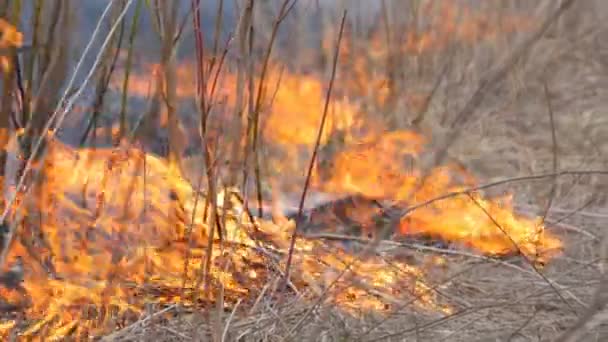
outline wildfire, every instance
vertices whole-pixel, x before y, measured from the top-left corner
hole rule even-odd
[[[405,208],[429,201],[431,202],[408,213],[401,221],[400,230],[403,235],[422,235],[467,246],[489,255],[503,255],[513,253],[520,253],[541,264],[551,258],[555,252],[561,248],[561,241],[546,231],[540,219],[533,219],[517,216],[514,212],[510,195],[489,200],[484,198],[478,193],[464,191],[469,187],[476,186],[475,178],[457,165],[450,165],[439,167],[426,171],[417,166],[424,140],[416,133],[405,131],[398,131],[376,136],[369,137],[337,154],[331,166],[331,174],[327,177],[317,174],[315,186],[328,192],[360,194],[370,198],[400,201]],[[463,194],[436,201],[431,201],[443,194],[461,192]]]
[[[0,332],[5,339],[14,327],[24,336],[81,337],[104,334],[143,314],[147,304],[177,303],[193,309],[208,307],[221,297],[227,308],[239,303],[252,304],[269,289],[297,292],[310,299],[324,294],[325,302],[351,312],[390,310],[392,304],[415,302],[420,309],[449,313],[452,308],[439,300],[422,267],[380,256],[361,258],[354,253],[315,239],[297,238],[290,289],[277,288],[295,226],[293,219],[277,225],[262,219],[250,219],[235,188],[219,194],[216,203],[221,204],[225,195],[234,203],[230,211],[220,212],[222,239],[215,234],[211,258],[207,260],[209,235],[214,228],[206,191],[196,189],[163,159],[126,144],[116,148],[76,149],[48,137],[45,161],[34,168],[44,178],[19,196],[8,220],[17,226],[18,236],[9,249],[9,266],[22,261],[23,274],[3,272],[24,281],[0,281],[0,305],[9,308],[0,325]],[[476,184],[474,177],[457,166],[448,164],[427,170],[418,166],[426,140],[415,132],[401,130],[387,131],[362,113],[357,105],[345,97],[331,101],[328,123],[320,144],[331,147],[312,176],[312,190],[398,202],[402,208],[417,207],[402,217],[397,227],[402,239],[419,235],[470,247],[485,255],[499,256],[518,252],[534,262],[548,262],[561,247],[561,240],[547,232],[540,220],[516,216],[509,196],[487,199],[479,193],[463,191]],[[269,68],[262,112],[262,130],[265,143],[276,145],[293,154],[302,146],[309,152],[316,141],[327,86],[316,77]],[[409,53],[421,53],[443,45],[453,34],[468,42],[495,36],[482,15],[464,11],[462,24],[456,25],[454,6],[445,4],[441,23],[435,21],[427,33],[412,29],[402,49]],[[131,74],[128,87],[130,95],[153,95],[155,65],[150,63],[142,74]],[[191,63],[177,65],[178,83],[177,96],[183,99],[196,96]],[[229,73],[221,74],[214,98],[229,106],[235,103],[236,76]],[[285,174],[297,169],[301,174],[302,165],[271,156],[263,163]],[[8,148],[13,163],[20,163],[18,144],[14,138]],[[5,193],[15,193],[11,180],[15,175],[7,174]],[[423,96],[410,98],[412,107],[422,107]],[[112,80],[112,89],[122,91],[122,80]],[[449,192],[463,193],[440,200],[430,201]],[[509,22],[512,29],[520,24]],[[388,52],[372,49],[381,55]]]
[[[24,212],[20,216],[13,212],[13,220],[19,222],[20,236],[10,250],[9,259],[24,258],[23,286],[0,290],[4,300],[25,313],[27,318],[38,322],[24,329],[23,336],[38,334],[57,336],[70,334],[77,336],[106,332],[116,327],[116,317],[136,317],[142,313],[146,303],[181,303],[187,306],[202,306],[215,300],[223,291],[225,305],[230,306],[238,301],[253,302],[262,292],[265,285],[279,278],[294,226],[293,220],[283,227],[261,220],[251,222],[233,192],[219,195],[232,197],[237,210],[229,213],[223,242],[215,238],[207,292],[204,285],[206,247],[210,229],[203,198],[207,195],[197,191],[162,159],[125,145],[115,149],[74,149],[49,138],[46,162],[36,167],[45,177],[18,201]],[[326,302],[332,302],[347,310],[385,310],[389,304],[403,303],[404,290],[421,308],[449,312],[450,308],[440,303],[425,279],[424,270],[402,262],[371,258],[360,260],[354,255],[316,240],[297,239],[292,284],[297,289],[307,288],[310,296],[319,295],[327,289]],[[399,131],[373,135],[335,154],[333,170],[328,176],[315,175],[314,187],[325,191],[362,194],[371,198],[401,200],[413,205],[451,191],[457,191],[473,182],[471,175],[450,165],[432,170],[428,184],[415,188],[422,175],[413,163],[423,147],[424,140],[414,132]],[[516,251],[548,261],[552,252],[561,247],[561,242],[546,232],[540,222],[515,216],[508,198],[488,200],[475,193],[432,203],[413,211],[403,218],[400,226],[403,234],[421,234],[466,245],[490,255],[499,255]],[[405,155],[411,159],[402,163],[395,162]],[[15,325],[4,322],[5,332]],[[13,141],[10,147],[15,151],[18,145]]]
[[[172,174],[166,162],[158,158],[124,146],[116,149],[75,150],[55,140],[49,140],[46,163],[37,167],[45,176],[43,182],[22,199],[21,206],[25,211],[20,226],[22,233],[10,250],[9,259],[23,257],[25,268],[22,285],[12,289],[2,288],[2,297],[17,309],[25,312],[27,318],[38,322],[26,328],[22,336],[44,335],[49,336],[93,334],[109,331],[116,326],[116,317],[138,317],[147,302],[164,303],[181,303],[187,306],[203,305],[216,299],[220,291],[224,292],[226,306],[240,300],[253,303],[266,284],[278,277],[277,270],[285,268],[284,258],[294,224],[290,222],[287,227],[280,227],[268,222],[250,222],[246,213],[232,215],[225,227],[226,235],[223,243],[216,239],[210,273],[210,291],[205,291],[202,279],[209,228],[203,203],[195,209],[197,191],[178,175]],[[327,301],[336,303],[347,310],[386,309],[387,298],[399,303],[393,289],[408,290],[419,306],[434,310],[450,310],[436,302],[434,294],[425,282],[423,270],[398,262],[388,263],[379,258],[359,260],[354,256],[318,241],[299,239],[296,244],[293,284],[296,288],[310,288],[312,296],[329,288]],[[352,285],[350,279],[357,279],[358,286]],[[13,326],[5,322],[5,329]]]

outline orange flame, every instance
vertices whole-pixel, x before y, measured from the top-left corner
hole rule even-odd
[[[423,139],[415,133],[406,131],[396,131],[370,139],[338,153],[335,157],[330,176],[323,178],[317,173],[315,186],[328,192],[361,194],[371,198],[405,201],[404,206],[415,206],[451,192],[459,192],[475,185],[474,177],[455,165],[438,167],[427,172],[425,179],[425,171],[416,166],[422,149]],[[529,258],[541,263],[551,258],[555,252],[561,248],[561,241],[547,232],[539,219],[528,219],[515,215],[510,195],[490,200],[482,198],[479,193],[473,192],[436,201],[415,209],[403,218],[401,224],[401,234],[419,234],[469,246],[489,255],[502,255],[512,253],[521,253]]]
[[[10,260],[20,255],[25,261],[24,292],[2,289],[2,297],[15,305],[24,306],[28,318],[40,320],[24,332],[22,336],[32,336],[44,332],[58,336],[69,333],[77,335],[99,333],[112,329],[112,316],[140,314],[146,302],[194,304],[191,299],[196,295],[200,304],[214,299],[223,287],[227,306],[239,300],[252,301],[260,294],[264,285],[278,275],[273,270],[285,268],[282,256],[286,252],[294,224],[291,220],[287,227],[279,227],[267,222],[257,222],[259,232],[255,233],[246,213],[233,214],[228,221],[224,244],[216,240],[210,274],[211,291],[206,293],[200,280],[209,228],[202,203],[194,213],[197,193],[188,182],[171,172],[166,162],[132,148],[76,150],[50,139],[46,163],[37,167],[45,173],[45,181],[22,201],[21,206],[26,210],[21,228],[26,232],[10,249]],[[399,262],[388,264],[380,259],[360,260],[342,251],[331,251],[321,242],[298,239],[296,246],[293,284],[299,288],[306,286],[320,294],[340,273],[347,272],[329,293],[328,300],[348,309],[380,309],[386,306],[386,298],[397,298],[392,289],[410,289],[420,306],[437,310],[450,310],[437,303],[433,293],[425,283],[423,271]],[[188,253],[188,232],[192,226],[192,247]],[[357,278],[360,287],[350,285],[348,279]],[[13,325],[5,323],[7,330]]]
[[[18,31],[16,27],[4,19],[0,17],[0,51],[0,65],[2,68],[4,73],[7,74],[13,69],[13,61],[11,58],[11,50],[22,47],[23,43],[23,34]]]

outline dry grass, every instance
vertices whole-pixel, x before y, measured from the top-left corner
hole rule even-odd
[[[469,118],[461,125],[456,117],[497,62],[512,53],[513,47],[534,32],[534,27],[506,34],[488,42],[448,43],[443,51],[409,55],[398,47],[406,26],[421,30],[433,19],[421,14],[423,1],[380,1],[370,8],[365,1],[345,2],[351,21],[336,80],[336,93],[351,98],[369,122],[385,122],[388,129],[413,129],[430,138],[429,153],[422,160],[431,162],[440,149],[447,146],[447,159],[465,166],[484,183],[506,178],[566,170],[608,170],[608,119],[603,110],[607,107],[608,28],[601,18],[608,8],[601,0],[576,1],[499,81],[488,85],[482,102],[465,115]],[[498,260],[461,253],[446,254],[443,265],[428,268],[428,280],[443,300],[454,306],[455,313],[448,316],[422,311],[406,303],[397,303],[390,314],[368,313],[355,317],[336,308],[297,298],[261,298],[254,308],[236,307],[202,313],[152,307],[148,315],[105,339],[115,341],[185,341],[196,340],[283,341],[287,340],[320,341],[551,341],[563,335],[603,296],[594,297],[595,290],[608,281],[606,265],[608,210],[608,179],[605,174],[567,177],[512,184],[486,190],[490,194],[512,191],[522,214],[546,217],[547,226],[565,241],[564,252],[539,272],[518,258]],[[271,62],[293,70],[315,69],[314,74],[328,79],[341,9],[331,1],[321,1],[320,9],[311,1],[301,1],[282,25]],[[482,8],[492,14],[489,26],[511,10],[533,23],[541,23],[558,5],[551,0],[532,4],[522,1],[461,1],[456,2]],[[263,51],[273,34],[272,12],[277,12],[282,2],[272,1],[254,8],[252,23]],[[244,90],[253,72],[248,62],[264,63],[264,53],[247,52],[244,37],[229,51],[243,58],[238,65],[242,78],[238,83]],[[576,337],[582,341],[601,341],[608,338],[608,312],[604,309],[589,319],[588,333]],[[385,255],[399,254],[405,249],[423,262],[443,251],[429,248],[416,249],[381,241],[379,247]],[[242,130],[225,134],[223,151],[229,151],[246,134],[243,121],[236,120],[225,126]],[[175,78],[171,42],[165,37],[164,62],[168,77]],[[197,179],[202,168],[197,158],[185,159],[182,166]],[[238,184],[241,159],[233,160],[229,185]],[[172,129],[177,131],[173,109],[176,93],[165,104],[169,109]],[[262,145],[260,154],[269,160],[279,158],[271,147]],[[308,32],[307,20],[319,20],[319,32]],[[175,113],[192,117],[191,108],[183,104]],[[40,108],[51,108],[58,102],[53,99],[39,103]],[[288,183],[302,185],[304,173],[291,178]],[[319,39],[321,48],[316,54],[309,45]],[[198,104],[196,117],[210,114]],[[427,102],[407,101],[419,93]],[[455,129],[460,132],[455,140],[445,141]],[[387,53],[378,58],[378,40]],[[162,93],[155,94],[156,107],[161,106]],[[66,78],[57,69],[49,78]],[[305,150],[300,158],[307,162],[311,151]],[[50,63],[54,54],[48,51],[44,62]],[[442,15],[439,0],[434,15]],[[233,114],[246,113],[245,104]],[[263,187],[257,177],[252,188]],[[138,116],[131,107],[126,116]],[[374,30],[380,38],[366,37]],[[151,120],[145,129],[154,130]],[[337,149],[349,147],[343,141]],[[261,173],[272,176],[272,169]],[[378,15],[364,15],[367,10]],[[172,131],[172,139],[180,133]]]
[[[245,308],[237,308],[235,315],[225,314],[224,326],[227,340],[256,341],[261,340],[282,341],[306,314],[306,320],[292,340],[319,341],[375,341],[379,340],[390,341],[416,340],[433,341],[551,341],[568,329],[593,301],[593,293],[603,279],[599,257],[600,241],[589,236],[602,236],[606,218],[585,217],[584,213],[573,215],[560,224],[551,225],[567,242],[566,252],[541,271],[551,281],[552,287],[524,262],[517,258],[499,261],[465,253],[445,256],[445,266],[429,270],[429,284],[438,285],[441,297],[455,306],[455,313],[448,316],[420,311],[405,303],[388,315],[370,313],[357,317],[341,312],[338,308],[325,306],[313,307],[310,302],[296,299],[286,299],[289,303],[279,304],[271,300],[263,300],[256,312],[251,313]],[[152,337],[161,341],[198,340],[210,335],[214,327],[208,325],[206,318],[190,313],[149,321],[128,331],[123,337],[111,340],[124,341],[148,340]],[[608,326],[601,323],[584,336],[584,341],[602,341],[608,333]],[[443,254],[440,249],[433,251],[422,249],[415,252],[422,260],[436,254]],[[548,222],[560,220],[562,212],[548,215]],[[384,248],[386,253],[400,249],[401,254],[404,247]]]

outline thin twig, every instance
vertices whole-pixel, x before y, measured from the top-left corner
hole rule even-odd
[[[527,181],[535,181],[548,178],[568,176],[585,175],[601,175],[608,176],[608,170],[566,170],[555,173],[550,173],[533,175],[527,176],[515,177],[504,179],[478,186],[472,187],[457,191],[450,192],[445,194],[408,207],[400,213],[400,216],[404,216],[420,208],[425,207],[436,202],[463,195],[466,195],[478,191],[502,185]],[[399,204],[391,207],[391,209],[399,208]]]
[[[305,199],[315,163],[327,115],[337,67],[341,42],[343,34],[345,22],[346,20],[347,10],[344,10],[341,21],[339,33],[334,56],[331,77],[327,93],[322,117],[314,149],[311,158],[303,191],[300,199],[298,211],[298,217],[297,222],[301,221],[303,213]],[[285,274],[286,280],[289,280],[292,258],[298,231],[298,225],[295,226],[291,239],[285,270]]]
[[[254,166],[256,181],[258,208],[259,217],[263,215],[262,206],[262,198],[261,179],[259,161],[259,152],[258,147],[260,119],[259,119],[262,103],[270,59],[278,32],[280,26],[286,16],[291,10],[296,1],[284,0],[273,23],[271,35],[266,49],[256,95],[255,104],[253,102],[253,66],[251,57],[253,46],[253,11],[248,16],[248,27],[249,31],[248,38],[249,46],[248,61],[247,66],[249,70],[249,111],[247,133],[247,138],[245,146],[245,151],[251,150],[254,155]],[[248,153],[245,153],[243,163],[243,187],[245,192],[248,176]],[[253,8],[253,1],[249,6],[252,11]]]
[[[518,336],[522,335],[521,331],[531,323],[537,315],[540,309],[536,308],[533,313],[533,314],[528,317],[516,330],[512,332],[508,338],[507,342],[510,342],[515,339],[516,336]]]
[[[577,313],[573,306],[565,299],[559,291],[554,285],[552,281],[547,278],[538,268],[534,260],[530,260],[528,256],[524,254],[520,247],[517,243],[498,221],[477,201],[473,196],[469,194],[468,196],[475,204],[492,222],[510,241],[515,248],[517,252],[534,270],[554,291],[556,294],[572,312],[575,316]]]
[[[124,78],[123,80],[121,102],[119,117],[119,139],[125,138],[128,130],[127,113],[127,99],[129,82],[133,59],[133,53],[135,40],[138,30],[137,30],[142,6],[143,4],[143,0],[138,0],[132,21],[129,36],[129,47],[127,51],[127,55]]]
[[[177,304],[174,304],[166,308],[137,321],[130,325],[112,334],[105,337],[100,341],[114,341],[123,336],[134,329],[143,326],[151,320],[157,317],[169,312],[173,310],[177,307]]]
[[[226,341],[230,325],[233,319],[237,309],[240,304],[242,300],[240,298],[235,305],[225,325],[222,335],[221,342]]]
[[[382,240],[379,244],[387,247],[402,248],[406,248],[418,251],[424,251],[444,255],[449,255],[460,256],[469,258],[482,260],[502,265],[519,271],[525,273],[534,273],[509,262],[501,260],[500,256],[487,256],[483,255],[459,250],[442,248],[424,245],[422,244],[397,241],[387,240]],[[373,239],[338,234],[324,233],[318,234],[307,234],[304,238],[311,239],[318,239],[344,241],[353,241],[363,243],[373,243]]]
[[[557,173],[558,165],[558,155],[557,157],[558,150],[554,117],[553,107],[551,102],[549,90],[546,81],[543,85],[545,98],[550,121],[551,134],[552,140],[552,161],[553,173]],[[552,205],[556,193],[557,185],[557,177],[554,176],[551,189],[546,207],[542,216],[541,225],[544,224],[546,218]]]

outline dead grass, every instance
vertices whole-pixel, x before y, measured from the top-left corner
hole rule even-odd
[[[594,290],[602,279],[599,263],[599,241],[556,225],[552,228],[567,241],[566,251],[542,271],[555,287],[551,288],[536,272],[516,258],[511,260],[495,261],[460,255],[446,255],[447,266],[430,271],[429,284],[442,284],[440,294],[449,302],[455,304],[455,314],[446,317],[428,312],[421,312],[408,305],[397,309],[389,315],[371,314],[355,317],[345,313],[334,307],[321,306],[316,309],[292,340],[313,341],[401,341],[405,340],[442,341],[552,341],[572,325],[590,303]],[[227,332],[227,340],[252,341],[283,341],[288,332],[309,309],[311,304],[294,298],[294,304],[280,305],[271,301],[262,303],[258,312],[248,314],[246,309],[238,309],[234,316],[224,321]],[[209,334],[212,329],[203,317],[188,312],[175,318],[151,321],[130,331],[121,341],[149,340],[151,336],[160,341],[197,340]],[[589,218],[576,214],[563,222],[597,236],[602,236],[606,219]],[[608,325],[604,324],[597,327],[585,337],[584,341],[601,341],[608,333]],[[563,214],[550,213],[548,220],[558,220]],[[555,288],[562,294],[565,301],[555,294]],[[426,257],[433,252],[418,251]]]

